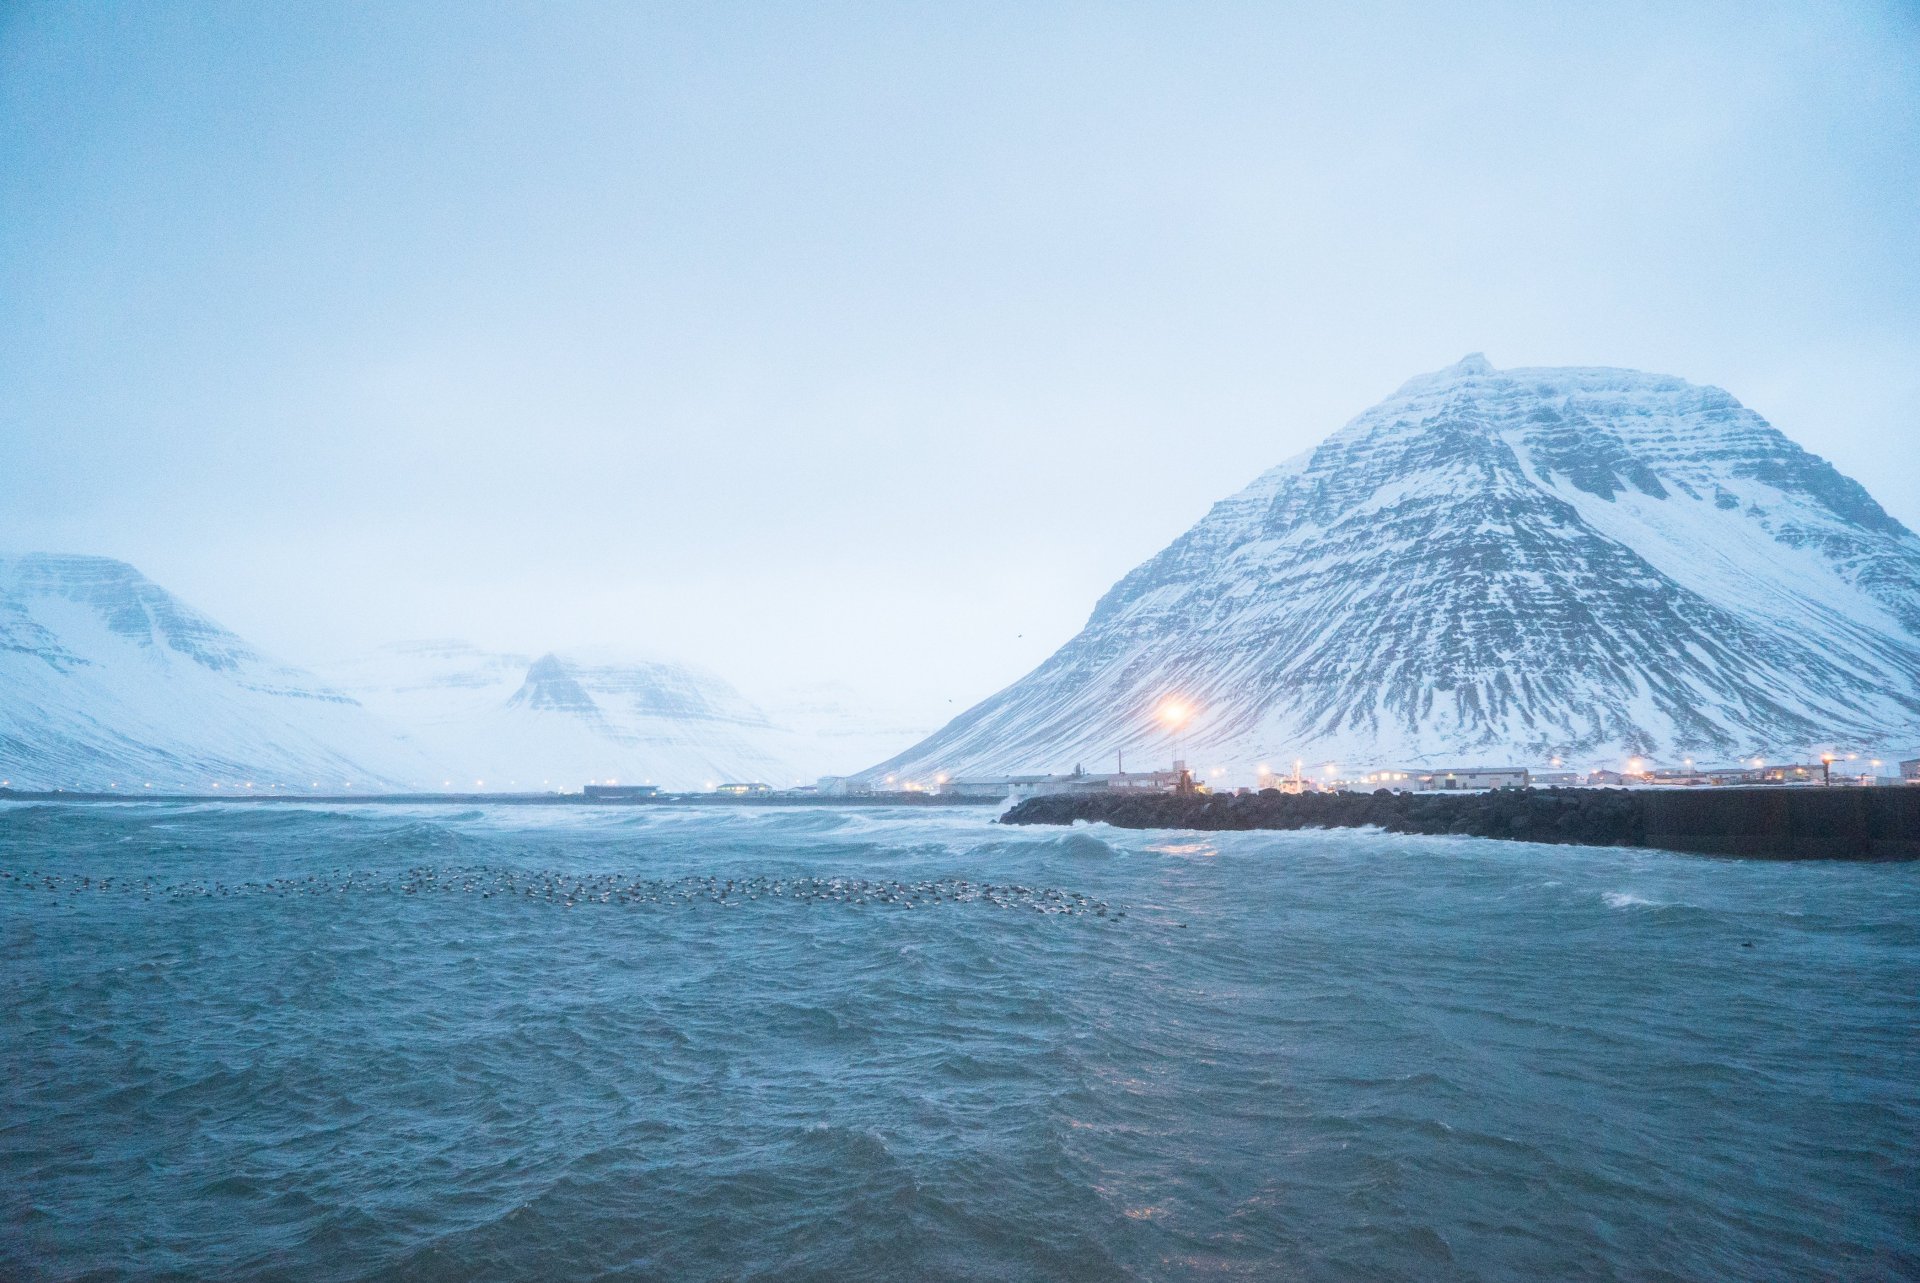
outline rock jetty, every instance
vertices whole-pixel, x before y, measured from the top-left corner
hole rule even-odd
[[[1537,842],[1640,847],[1749,858],[1864,860],[1920,859],[1920,788],[1773,787],[1672,790],[1555,788],[1466,793],[1351,792],[1288,794],[1273,790],[1241,795],[1065,794],[1036,797],[1018,804],[1000,819],[1006,824],[1068,824],[1080,819],[1128,828],[1234,830],[1377,827],[1395,833],[1468,836]]]

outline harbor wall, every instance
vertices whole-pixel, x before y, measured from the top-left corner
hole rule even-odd
[[[1479,793],[1323,793],[1178,796],[1174,795],[1066,794],[1036,797],[1018,804],[1000,819],[1007,824],[1069,824],[1078,819],[1131,828],[1232,830],[1376,827],[1397,833],[1448,834],[1537,842],[1640,847],[1745,858],[1859,860],[1920,860],[1920,787],[1761,787],[1681,789],[1513,789]]]

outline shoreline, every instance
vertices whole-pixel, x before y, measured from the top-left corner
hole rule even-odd
[[[94,792],[0,788],[0,802],[111,803],[233,804],[422,805],[473,805],[638,807],[670,805],[715,806],[830,806],[983,807],[1000,805],[1004,799],[921,793],[878,794],[847,796],[738,796],[703,793],[664,793],[650,797],[591,798],[579,793],[427,793],[297,794],[286,792],[213,793],[203,794],[116,791]]]
[[[1920,788],[1758,788],[1687,791],[1558,788],[1505,790],[1474,794],[1376,793],[1209,795],[1055,794],[1028,799],[1001,816],[1001,823],[1067,825],[1081,819],[1120,827],[1222,831],[1378,827],[1396,833],[1465,836],[1542,843],[1633,847],[1739,858],[1882,862],[1920,860]]]

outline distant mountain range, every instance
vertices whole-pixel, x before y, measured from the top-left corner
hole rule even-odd
[[[915,779],[1102,766],[1123,750],[1134,767],[1162,763],[1177,749],[1162,712],[1173,701],[1188,709],[1177,746],[1197,767],[1428,765],[1594,763],[1908,748],[1920,743],[1920,540],[1848,479],[1719,390],[1634,371],[1590,368],[1497,370],[1478,355],[1411,382],[1310,451],[1260,476],[1105,594],[1084,629],[1033,672],[864,775]],[[19,788],[547,789],[611,779],[686,789],[751,778],[781,786],[872,761],[915,737],[910,721],[858,711],[849,692],[820,688],[786,697],[770,715],[717,676],[683,664],[608,655],[498,653],[453,641],[402,644],[313,674],[275,662],[120,561],[83,555],[0,557],[0,778]]]
[[[1722,391],[1666,376],[1603,368],[1496,369],[1478,354],[1408,384],[1309,451],[1265,473],[1111,588],[1083,629],[1037,669],[867,775],[983,774],[1111,763],[1119,749],[1140,765],[1169,758],[1175,743],[1158,711],[1174,700],[1192,710],[1180,747],[1196,767],[1445,765],[1495,761],[1613,763],[1630,754],[1670,761],[1920,743],[1920,540],[1853,482]]]
[[[670,788],[701,788],[725,781],[756,780],[787,786],[801,778],[803,748],[796,737],[714,674],[681,664],[550,654],[533,656],[486,651],[456,640],[397,644],[361,661],[329,669],[329,676],[344,690],[392,725],[404,727],[434,759],[457,771],[434,784],[464,788],[576,788],[587,782],[655,783]]]
[[[576,789],[588,781],[652,782],[669,789],[700,789],[725,781],[759,780],[783,787],[831,769],[847,770],[915,736],[861,710],[842,692],[811,690],[791,700],[801,728],[778,723],[719,677],[688,665],[601,655],[499,653],[452,641],[401,644],[327,669],[324,677],[273,661],[123,562],[88,556],[32,555],[0,559],[0,780],[25,789],[203,791],[215,788],[300,791]]]

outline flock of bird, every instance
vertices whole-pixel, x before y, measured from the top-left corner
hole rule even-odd
[[[960,878],[925,879],[909,882],[846,877],[692,876],[669,880],[640,878],[611,873],[588,874],[478,866],[417,866],[400,873],[337,870],[258,881],[164,881],[155,875],[117,877],[0,870],[0,889],[44,893],[137,895],[143,899],[186,900],[244,896],[342,895],[356,892],[407,895],[463,894],[514,899],[571,908],[583,904],[686,906],[701,904],[732,906],[765,901],[803,904],[916,909],[968,905],[1059,915],[1124,919],[1127,913],[1079,892],[1009,883],[982,883]]]

